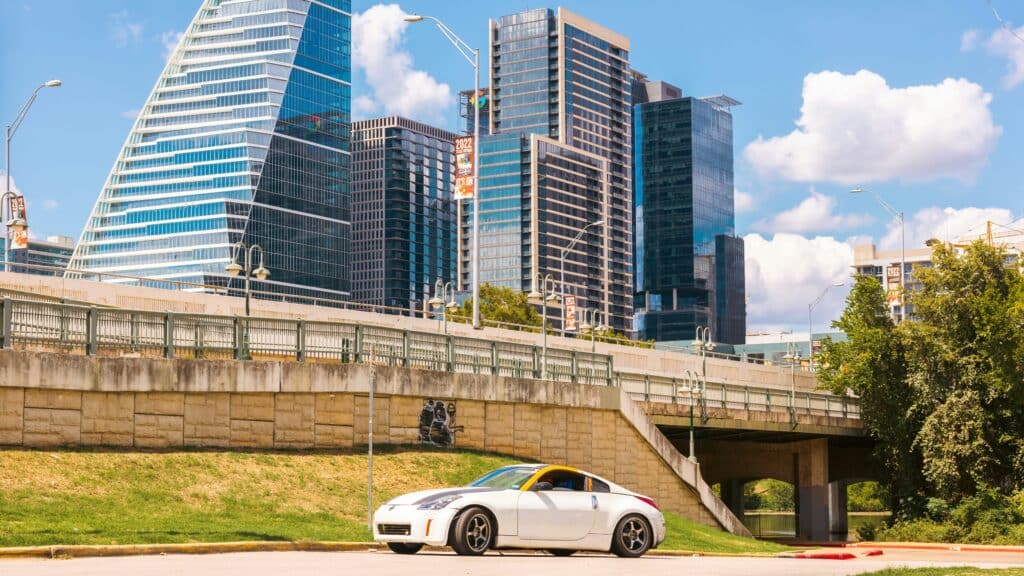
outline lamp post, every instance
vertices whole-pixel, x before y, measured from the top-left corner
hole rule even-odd
[[[581,331],[591,331],[592,349],[592,354],[596,354],[596,340],[595,336],[597,331],[606,329],[598,321],[602,312],[596,308],[589,309],[584,309],[582,314],[583,320],[582,324],[579,326]]]
[[[480,162],[479,151],[479,107],[478,102],[474,101],[473,162],[473,194],[472,203],[473,217],[472,232],[473,236],[471,253],[472,295],[473,306],[472,323],[474,329],[481,329],[479,293],[480,284],[479,271],[479,169]],[[474,69],[474,98],[479,98],[480,82],[479,57],[479,49],[471,47],[441,21],[435,17],[411,14],[403,17],[405,22],[414,23],[429,20],[433,21],[441,32],[470,64]]]
[[[558,300],[554,280],[551,274],[547,274],[542,279],[538,272],[533,279],[533,288],[528,295],[528,299],[535,302],[539,300],[542,305],[542,348],[541,371],[541,379],[547,379],[547,327],[546,322],[547,318],[546,313],[548,300],[554,302]],[[540,285],[541,291],[537,290],[537,280],[541,280]]]
[[[438,278],[435,283],[434,290],[434,297],[428,302],[435,311],[444,308],[441,312],[443,319],[443,329],[445,334],[447,334],[447,320],[448,312],[457,308],[458,306],[454,299],[454,290],[451,282],[445,282],[442,286],[442,279]]]
[[[39,91],[44,88],[55,88],[63,85],[60,80],[54,79],[43,83],[36,87],[31,96],[18,113],[14,121],[6,125],[6,162],[5,166],[6,174],[6,182],[4,194],[0,199],[0,203],[7,208],[8,217],[4,220],[6,227],[4,262],[4,271],[10,271],[10,256],[11,232],[18,232],[27,228],[27,222],[22,218],[15,219],[12,211],[10,201],[15,196],[11,187],[11,141],[38,95]]]
[[[831,288],[836,288],[844,286],[846,282],[835,282],[824,289],[815,300],[808,304],[808,348],[809,370],[814,370],[814,358],[812,327],[812,313],[815,306],[819,304]]]
[[[270,274],[268,269],[264,267],[264,256],[263,249],[257,243],[247,247],[241,240],[234,245],[230,264],[226,266],[225,271],[232,277],[237,277],[240,273],[244,274],[245,280],[244,286],[245,308],[246,319],[243,333],[241,359],[251,359],[249,348],[249,332],[250,298],[251,291],[250,282],[251,277],[255,276],[258,280],[265,280]],[[254,250],[259,253],[259,265],[254,271],[252,267]],[[238,263],[240,252],[244,254],[244,267]]]
[[[706,382],[706,352],[715,349],[712,340],[710,327],[706,326],[697,326],[695,335],[696,337],[692,345],[696,352],[700,353],[702,369],[701,374]]]
[[[796,426],[795,395],[795,369],[801,358],[799,347],[795,342],[787,343],[787,353],[783,358],[790,363],[791,371],[791,385],[790,408],[791,424],[794,430]]]
[[[906,315],[906,298],[907,298],[905,282],[906,267],[905,252],[905,221],[904,212],[896,210],[882,199],[879,195],[872,190],[859,188],[853,188],[850,192],[855,194],[867,192],[873,196],[880,205],[898,220],[901,228],[901,247],[900,251],[901,255],[900,272],[900,306],[901,310],[899,318],[901,324]]]
[[[560,251],[560,279],[561,301],[564,305],[566,295],[565,278],[565,259],[568,253],[586,232],[589,228],[603,224],[603,220],[598,220],[585,225],[569,244]],[[564,313],[561,322],[561,336],[565,336],[565,320]]]
[[[688,457],[692,462],[696,463],[695,450],[694,425],[694,399],[703,397],[706,386],[706,380],[703,381],[696,373],[685,369],[684,374],[683,384],[679,391],[689,396],[690,410],[689,445],[689,453]]]

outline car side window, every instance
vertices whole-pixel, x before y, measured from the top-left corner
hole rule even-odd
[[[548,482],[552,484],[555,491],[586,491],[586,478],[584,475],[567,471],[562,471],[556,470],[543,475],[537,482]]]
[[[592,491],[595,492],[608,493],[610,492],[610,488],[608,484],[596,478],[591,477]]]

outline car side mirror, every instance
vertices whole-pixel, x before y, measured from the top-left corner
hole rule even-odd
[[[532,491],[551,491],[554,487],[552,483],[544,481],[537,482],[532,486]]]

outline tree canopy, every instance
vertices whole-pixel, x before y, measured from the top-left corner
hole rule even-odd
[[[889,318],[880,284],[874,277],[859,277],[850,293],[844,313],[833,325],[847,333],[846,342],[825,342],[818,376],[823,385],[838,393],[849,390],[860,396],[865,427],[876,441],[876,455],[888,475],[894,510],[910,518],[920,511],[928,497],[937,497],[955,503],[992,488],[1007,494],[1024,487],[1024,284],[1017,265],[1009,265],[1002,250],[977,242],[959,254],[952,246],[939,244],[934,248],[931,267],[918,267],[914,275],[921,288],[908,295],[914,317],[896,326]]]

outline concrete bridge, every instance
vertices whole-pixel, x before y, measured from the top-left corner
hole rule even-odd
[[[423,374],[448,374],[431,380],[441,387],[389,390],[400,410],[390,416],[388,438],[401,443],[416,438],[414,424],[392,426],[429,397],[484,403],[482,427],[492,418],[511,418],[513,442],[463,439],[467,446],[578,465],[679,505],[673,510],[742,534],[742,482],[775,477],[796,486],[799,536],[820,539],[845,529],[845,482],[871,475],[864,464],[869,444],[863,436],[856,399],[815,392],[812,374],[721,358],[597,343],[549,336],[546,356],[538,334],[492,328],[476,331],[465,325],[450,324],[446,335],[437,321],[276,302],[258,302],[253,318],[237,316],[240,299],[16,274],[0,274],[0,345],[9,350],[42,352],[39,367],[16,372],[0,367],[0,389],[22,389],[20,399],[7,395],[0,411],[0,443],[34,445],[48,442],[148,446],[152,435],[170,434],[169,446],[204,445],[207,423],[189,424],[189,415],[210,413],[222,421],[216,446],[317,447],[332,433],[342,433],[341,448],[360,444],[361,398],[369,384],[348,382],[359,366],[374,365],[402,383],[424,378]],[[653,454],[649,467],[657,486],[640,482],[645,475],[599,461],[595,438],[611,433],[575,412],[579,398],[602,398],[597,409],[615,411],[639,436],[613,434],[611,438],[632,437],[626,451]],[[92,391],[117,393],[114,411],[133,411],[130,441],[85,424]],[[561,440],[563,448],[539,452],[516,444],[515,438],[541,438],[549,420],[528,415],[544,414],[552,405],[561,407],[551,425],[577,431]],[[328,369],[343,379],[307,391],[313,398],[295,400],[291,374]],[[352,417],[319,422],[319,407],[331,403],[316,394],[352,390]],[[276,424],[278,410],[287,415],[293,408],[303,415],[314,434],[293,442],[294,431]],[[707,389],[697,401],[679,392],[683,370],[706,373]],[[137,389],[119,362],[134,362],[140,372],[164,379],[153,389]],[[691,409],[700,467],[686,459]],[[77,436],[70,415],[51,411],[73,410],[75,390],[80,392]],[[721,485],[724,504],[712,495],[704,480]],[[267,371],[279,375],[257,385],[251,379]],[[69,401],[61,392],[32,392],[34,388],[73,391]],[[65,361],[77,368],[51,374]],[[262,414],[261,419],[232,416],[238,414]],[[274,399],[237,394],[275,394]],[[141,397],[152,392],[177,396]],[[677,496],[672,481],[685,488]],[[228,398],[198,395],[228,393]],[[668,469],[676,480],[665,482]],[[231,361],[251,357],[255,362]]]

